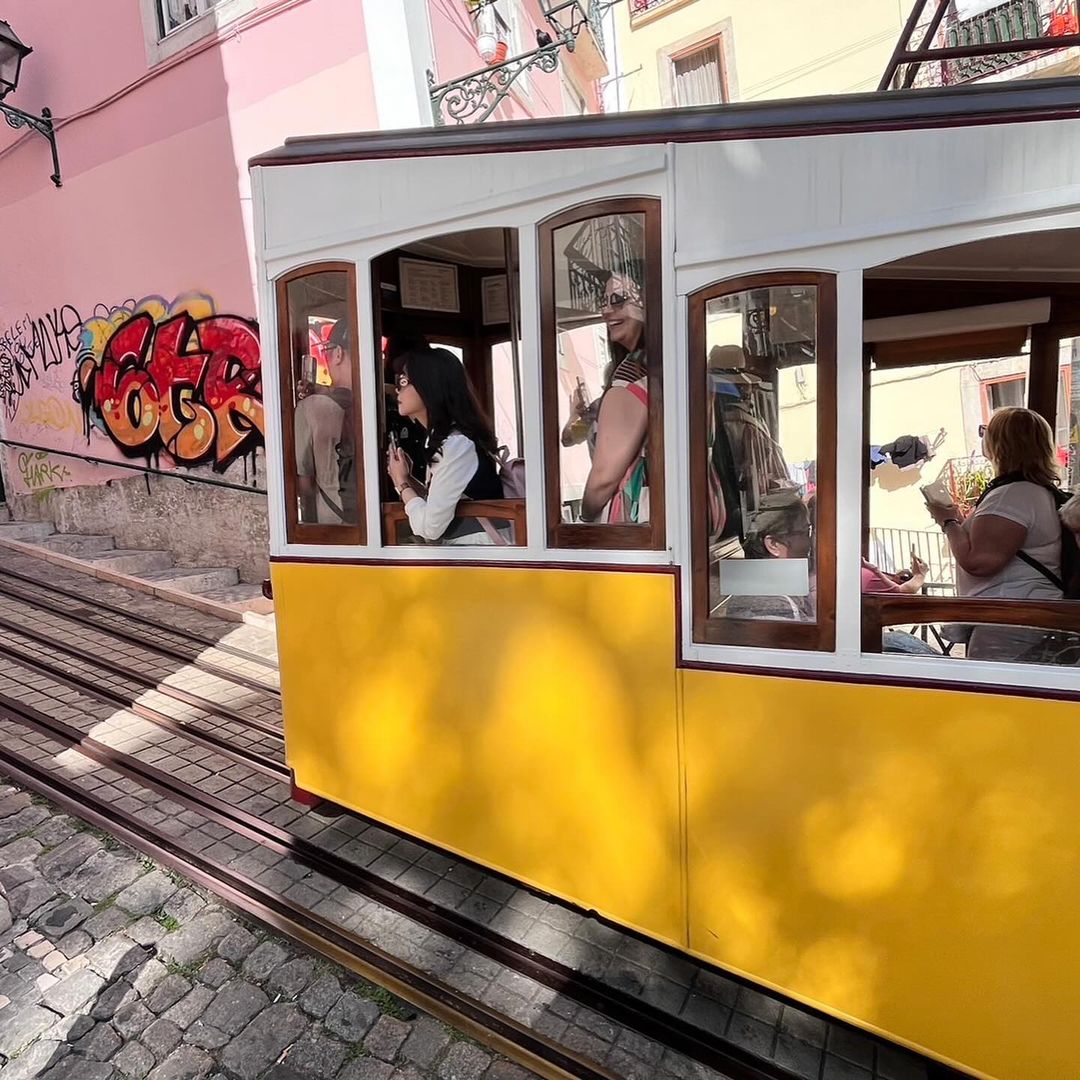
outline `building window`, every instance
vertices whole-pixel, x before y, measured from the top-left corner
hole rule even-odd
[[[287,532],[289,543],[364,544],[364,509],[357,336],[355,268],[351,264],[325,263],[295,271],[277,282],[278,337]]]
[[[693,581],[693,637],[699,642],[832,651],[835,637],[835,282],[831,276],[811,273],[763,274],[709,287],[689,297],[690,331],[691,516]]]
[[[217,4],[218,0],[157,0],[159,23],[159,33],[162,38],[175,30],[206,13]]]
[[[715,38],[705,44],[671,58],[671,68],[674,104],[678,107],[717,104],[725,102],[723,64],[720,38]]]
[[[214,33],[255,9],[256,0],[140,0],[144,27],[144,34],[148,63],[153,66],[184,50],[197,41]]]
[[[660,201],[643,198],[598,202],[551,218],[540,225],[542,359],[547,527],[549,543],[556,547],[634,549],[664,547],[661,320]]]

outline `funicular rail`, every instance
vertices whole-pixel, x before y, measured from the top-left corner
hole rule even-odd
[[[181,639],[276,671],[277,663],[263,656],[227,643],[215,641],[212,637],[173,624],[169,624],[94,597],[93,602],[94,607],[142,626],[146,626]],[[86,594],[66,588],[53,582],[47,582],[6,567],[0,567],[0,578],[9,578],[29,586],[76,601],[84,606],[87,601]]]
[[[0,595],[26,603],[97,632],[107,634],[127,643],[170,659],[177,660],[234,683],[279,699],[281,690],[276,686],[227,669],[204,659],[200,652],[173,647],[119,627],[104,624],[80,610],[73,610],[70,606],[31,596],[20,590],[0,585]],[[84,597],[78,597],[85,610],[86,602]]]

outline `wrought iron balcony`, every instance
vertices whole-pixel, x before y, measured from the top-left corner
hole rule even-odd
[[[675,5],[679,0],[628,0],[631,19],[645,15],[664,7],[668,5]]]
[[[967,19],[946,19],[938,35],[938,45],[945,48],[968,47],[1016,42],[1017,50],[940,61],[939,65],[926,65],[925,77],[917,82],[950,85],[978,80],[1028,62],[1039,54],[1023,48],[1023,42],[1031,39],[1061,37],[1078,33],[1077,0],[1009,0]]]

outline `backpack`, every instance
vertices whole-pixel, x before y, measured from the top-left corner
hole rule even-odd
[[[1080,544],[1075,533],[1062,522],[1060,526],[1061,530],[1061,576],[1056,575],[1045,565],[1022,550],[1017,552],[1016,557],[1034,569],[1062,591],[1064,600],[1080,600]],[[1058,511],[1070,500],[1071,494],[1046,484],[1046,489],[1051,493]],[[1011,474],[998,478],[989,485],[983,495],[993,488],[1024,479],[1019,474]]]
[[[504,499],[524,499],[526,494],[525,460],[519,457],[511,458],[507,446],[500,446],[492,456],[501,484]]]

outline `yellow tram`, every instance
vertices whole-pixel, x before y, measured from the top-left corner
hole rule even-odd
[[[978,1075],[1028,1080],[1077,1075],[1073,1040],[1080,1018],[1079,838],[1079,602],[965,596],[942,534],[926,513],[920,488],[942,483],[959,504],[987,480],[977,430],[1003,405],[1027,405],[1050,422],[1065,485],[1080,485],[1076,399],[1080,381],[1080,89],[1062,81],[291,141],[252,162],[264,326],[268,452],[272,555],[288,759],[298,786]],[[498,541],[428,542],[386,476],[387,442],[400,425],[391,363],[395,339],[444,348],[463,364],[510,457],[525,459],[525,497],[461,502],[454,520],[494,523]],[[641,473],[628,510],[589,512],[618,321],[636,304]],[[311,401],[336,424],[335,488],[325,500],[312,437]],[[1021,627],[1039,647],[980,659],[970,628]],[[921,564],[919,590],[870,590],[867,570],[902,579]]]

